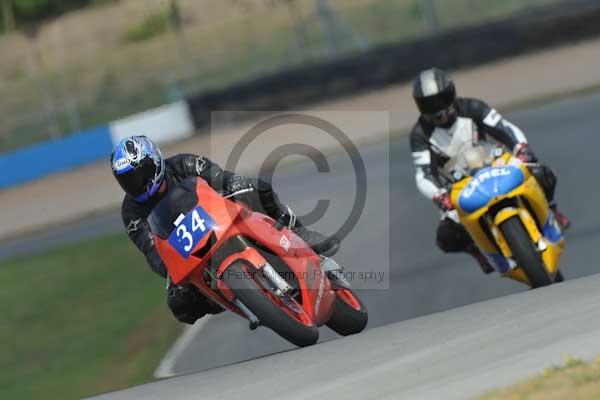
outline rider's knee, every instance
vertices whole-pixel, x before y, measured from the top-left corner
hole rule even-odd
[[[544,165],[534,166],[529,168],[531,172],[538,182],[543,189],[546,196],[549,201],[551,201],[554,199],[554,195],[557,183],[557,179],[556,175],[553,170],[549,167]]]
[[[470,237],[463,226],[450,219],[443,219],[438,227],[436,240],[438,247],[444,252],[449,253],[464,252],[472,242]]]

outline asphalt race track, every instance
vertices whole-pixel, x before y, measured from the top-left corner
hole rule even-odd
[[[484,276],[470,258],[461,255],[445,256],[434,246],[434,234],[438,216],[433,207],[418,194],[415,186],[407,137],[400,136],[385,144],[370,145],[360,149],[368,175],[369,188],[367,204],[358,224],[346,239],[336,259],[349,270],[384,269],[390,289],[366,289],[359,292],[370,312],[369,329],[525,290],[523,286],[494,275]],[[243,370],[258,382],[269,381],[268,370],[278,373],[271,388],[273,393],[312,398],[314,393],[302,395],[287,391],[294,385],[281,381],[283,372],[310,369],[313,362],[321,372],[324,394],[337,387],[336,380],[329,384],[324,376],[341,377],[333,365],[372,367],[379,371],[378,350],[385,359],[381,372],[396,362],[391,355],[401,356],[407,350],[430,353],[428,360],[435,363],[434,350],[427,350],[428,341],[432,347],[468,332],[459,329],[462,323],[449,327],[442,324],[446,317],[440,315],[421,323],[413,321],[393,327],[394,339],[390,344],[386,340],[386,330],[377,329],[349,340],[337,341],[308,349],[297,350],[264,327],[250,333],[245,321],[230,314],[222,314],[208,320],[173,362],[172,374],[209,369],[276,353],[285,352],[272,358],[253,361],[251,368],[244,364],[156,384],[148,387],[174,399],[184,393],[202,393],[213,399],[224,386],[246,393],[246,388],[230,375]],[[567,236],[567,249],[561,265],[567,280],[600,272],[595,257],[600,227],[600,219],[595,206],[600,198],[595,160],[600,143],[597,126],[600,95],[596,94],[511,113],[508,117],[524,130],[540,159],[554,168],[559,176],[558,198],[561,208],[574,222]],[[300,213],[310,211],[317,198],[331,199],[333,217],[324,219],[316,225],[328,234],[337,228],[336,219],[350,208],[355,191],[353,170],[341,167],[349,163],[344,154],[329,156],[331,173],[321,174],[309,163],[278,171],[275,176],[275,186],[280,195]],[[112,215],[65,227],[58,233],[66,242],[77,232],[107,232],[117,227],[118,216]],[[30,237],[0,245],[0,258],[17,254],[35,243]],[[462,320],[476,321],[494,317],[481,308],[479,315],[457,310]],[[355,387],[360,398],[368,398],[368,380],[357,380]],[[532,292],[505,301],[521,302],[539,296]],[[149,389],[140,388],[131,398],[151,398]],[[322,328],[322,341],[338,338],[332,331]],[[488,350],[504,354],[506,350],[492,340]],[[406,378],[419,385],[420,374],[413,370]],[[397,341],[417,340],[419,344],[398,347]],[[181,389],[166,390],[173,382],[184,384]],[[325,358],[331,363],[324,363],[319,352],[332,349]],[[444,365],[458,377],[448,358]],[[399,374],[391,388],[410,384],[400,383]],[[411,338],[398,330],[413,329]],[[389,387],[378,385],[383,398]],[[316,379],[313,371],[303,376],[310,380]],[[511,309],[495,302],[503,312]],[[258,391],[266,388],[245,383]],[[482,357],[476,365],[487,367]],[[361,341],[358,346],[350,346],[353,340]],[[368,355],[374,351],[375,355],[371,360]],[[576,297],[577,290],[569,290]],[[423,363],[416,368],[427,368]]]
[[[380,326],[525,290],[520,284],[492,275],[484,275],[468,256],[442,254],[434,245],[435,228],[438,220],[437,211],[416,192],[407,137],[400,137],[390,143],[388,160],[386,146],[375,145],[361,151],[367,167],[370,200],[367,204],[364,217],[344,243],[336,259],[347,268],[360,270],[375,264],[390,266],[389,290],[364,290],[359,293],[369,309],[369,328]],[[573,221],[573,227],[568,233],[567,248],[562,265],[567,279],[600,272],[600,266],[592,262],[600,234],[600,220],[596,208],[600,193],[596,185],[596,149],[600,147],[600,136],[594,123],[600,104],[600,94],[588,97],[564,101],[512,114],[510,118],[527,132],[532,146],[541,159],[555,169],[559,177],[558,196],[559,205]],[[182,373],[225,365],[295,348],[269,330],[248,331],[246,321],[229,314],[221,314],[206,322],[196,337],[174,361],[171,373]],[[313,190],[324,198],[331,198],[341,203],[354,196],[353,172],[345,170],[338,174],[319,175],[311,163],[275,177],[275,186],[287,202],[308,212],[314,203],[306,193]],[[389,196],[389,220],[380,218],[383,201],[377,197]],[[338,336],[322,327],[321,340],[329,340]],[[338,155],[340,164],[345,161],[344,155]],[[389,185],[389,195],[383,190]]]
[[[165,399],[239,399],[257,400],[267,398],[290,399],[412,399],[450,400],[469,398],[491,388],[505,385],[525,376],[541,372],[542,368],[563,363],[565,354],[580,358],[600,353],[600,293],[597,289],[600,284],[600,274],[537,290],[524,292],[369,330],[365,333],[292,352],[286,352],[221,368],[177,377],[93,398],[98,400]]]

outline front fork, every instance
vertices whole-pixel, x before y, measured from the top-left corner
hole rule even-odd
[[[350,283],[343,274],[343,268],[332,259],[324,256],[320,256],[321,264],[321,271],[326,274],[333,287],[338,288],[351,289]],[[264,280],[268,282],[272,289],[272,293],[283,300],[293,289],[288,282],[284,280],[270,264],[266,263],[261,269]],[[260,320],[240,299],[236,298],[231,302],[233,302],[249,321],[249,326],[252,331],[260,325]]]
[[[277,272],[267,261],[260,270],[262,274],[263,279],[259,279],[261,285],[262,285],[266,288],[270,287],[270,291],[276,296],[283,300],[293,289]],[[255,329],[261,324],[259,319],[239,298],[234,298],[232,301],[246,317],[249,321],[250,331]],[[268,282],[268,286],[264,284]]]
[[[518,266],[513,257],[512,252],[499,228],[502,223],[512,217],[518,217],[533,242],[536,246],[537,251],[542,255],[548,248],[548,244],[539,230],[535,221],[531,215],[526,209],[522,208],[507,207],[498,212],[493,218],[489,215],[485,215],[485,220],[490,229],[495,242],[499,248],[503,256],[507,261],[509,265],[509,269],[505,274],[506,276],[529,285],[529,280],[522,270]],[[548,268],[544,259],[544,263],[546,270]]]
[[[250,330],[254,330],[260,325],[260,321],[256,315],[240,300],[238,298],[234,298],[232,302],[236,305],[241,312],[245,315],[249,322],[249,326]]]
[[[528,234],[540,253],[547,249],[547,244],[539,230],[535,221],[531,215],[526,209],[522,208],[506,207],[496,214],[493,219],[489,215],[487,221],[490,225],[494,238],[504,256],[508,259],[512,257],[512,252],[499,228],[499,226],[510,218],[518,217]]]

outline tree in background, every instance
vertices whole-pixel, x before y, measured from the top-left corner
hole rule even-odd
[[[14,30],[15,26],[15,17],[13,8],[12,4],[12,0],[0,0],[1,4],[0,5],[1,6],[0,10],[2,14],[2,27],[4,32],[8,32]]]
[[[17,22],[36,22],[50,17],[59,15],[77,8],[80,8],[88,5],[94,2],[93,0],[12,0],[14,7]]]
[[[93,4],[105,2],[108,0],[0,0],[1,4],[0,10],[2,14],[2,27],[5,32],[31,24],[34,24],[49,18],[58,16],[67,12]]]

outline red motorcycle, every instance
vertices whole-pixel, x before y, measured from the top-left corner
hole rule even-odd
[[[339,266],[332,258],[321,257],[289,229],[266,215],[252,211],[241,201],[230,200],[248,194],[252,188],[223,197],[200,178],[188,178],[167,193],[150,215],[148,220],[158,252],[165,264],[173,283],[192,282],[204,296],[222,307],[248,319],[252,330],[260,325],[268,327],[296,346],[308,346],[317,342],[319,334],[318,327],[325,324],[341,335],[359,334],[366,326],[368,318],[367,309],[352,291]]]

